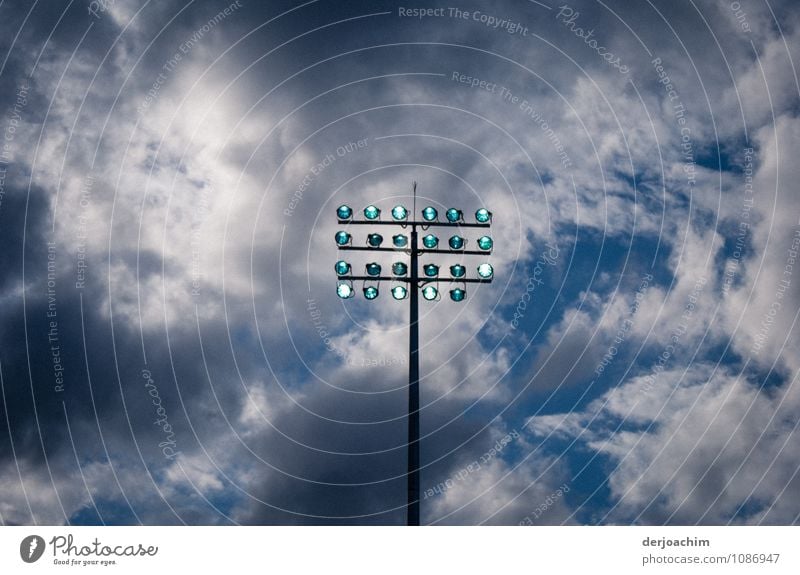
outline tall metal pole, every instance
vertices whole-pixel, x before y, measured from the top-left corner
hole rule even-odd
[[[410,277],[410,317],[409,360],[408,455],[407,492],[407,525],[417,527],[420,523],[419,503],[420,499],[419,450],[419,348],[418,301],[418,240],[415,219],[411,231]],[[416,181],[414,187],[414,209],[412,213],[416,214]]]

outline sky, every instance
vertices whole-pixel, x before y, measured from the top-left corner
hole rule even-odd
[[[438,265],[492,263],[492,284],[468,284],[464,302],[451,302],[444,277],[438,301],[420,301],[421,520],[433,525],[787,525],[800,523],[800,342],[796,325],[800,308],[800,167],[795,160],[800,140],[800,10],[788,1],[532,1],[429,3],[363,2],[71,0],[0,3],[0,522],[5,525],[400,525],[405,523],[409,306],[390,297],[391,282],[383,280],[377,300],[337,297],[335,232],[346,228],[362,246],[369,227],[339,225],[336,206],[412,206],[412,181],[421,206],[492,211],[493,250],[485,259],[442,254]],[[345,253],[355,271],[374,259],[387,268],[399,255]]]

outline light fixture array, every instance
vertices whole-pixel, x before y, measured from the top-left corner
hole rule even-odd
[[[395,205],[391,210],[391,220],[381,220],[381,209],[371,204],[363,209],[364,220],[354,220],[354,210],[345,203],[336,209],[338,223],[346,224],[396,225],[405,228],[411,225],[413,230],[411,237],[405,233],[399,233],[391,236],[391,247],[383,247],[384,239],[381,234],[373,232],[366,235],[366,246],[354,246],[352,234],[344,230],[336,231],[335,242],[339,250],[392,251],[417,255],[430,254],[489,255],[493,248],[493,241],[490,235],[483,235],[476,240],[477,251],[467,249],[468,240],[460,234],[451,234],[447,240],[447,249],[439,249],[440,237],[429,232],[422,237],[420,246],[412,245],[417,225],[425,229],[434,226],[469,228],[489,228],[492,221],[492,212],[482,207],[475,212],[475,222],[465,223],[463,212],[455,207],[445,210],[445,221],[439,221],[439,211],[431,205],[421,209],[421,221],[409,221],[410,212],[402,205]],[[354,281],[364,281],[363,293],[366,300],[375,300],[380,294],[379,284],[382,279],[394,283],[389,291],[394,299],[401,300],[408,298],[409,289],[420,289],[423,299],[433,301],[440,299],[439,281],[463,284],[448,291],[453,302],[463,302],[466,298],[466,283],[490,283],[494,276],[493,266],[486,261],[475,267],[477,274],[474,278],[467,277],[467,268],[460,263],[449,266],[449,278],[440,274],[440,266],[434,263],[422,264],[422,273],[416,280],[417,286],[408,285],[414,281],[409,276],[409,265],[399,260],[391,264],[391,276],[382,276],[382,266],[376,262],[366,263],[364,275],[355,274],[350,263],[340,259],[335,265],[335,271],[338,279],[337,294],[341,299],[349,299],[355,296]]]

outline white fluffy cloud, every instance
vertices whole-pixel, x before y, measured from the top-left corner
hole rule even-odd
[[[606,393],[580,412],[533,418],[529,425],[535,435],[544,436],[551,434],[580,438],[592,451],[608,458],[613,468],[607,479],[613,502],[604,519],[613,522],[704,524],[749,523],[783,524],[793,522],[799,512],[798,497],[796,433],[798,422],[796,415],[797,394],[762,387],[762,383],[732,372],[724,367],[697,363],[688,368],[662,372],[653,384],[641,375]]]

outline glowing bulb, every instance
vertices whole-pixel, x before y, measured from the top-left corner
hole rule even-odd
[[[397,300],[401,300],[406,298],[407,294],[407,289],[402,286],[396,286],[391,289],[392,296]]]
[[[450,296],[452,300],[456,302],[460,302],[464,300],[466,295],[466,290],[459,288],[454,289],[450,290]]]
[[[452,277],[456,278],[460,278],[464,277],[467,269],[463,265],[458,264],[450,266],[450,272]]]
[[[454,208],[449,208],[446,213],[446,217],[449,222],[454,223],[459,222],[463,217],[462,211]]]
[[[350,273],[351,267],[349,263],[340,260],[336,262],[335,267],[336,274],[340,276],[346,275]]]
[[[457,235],[453,235],[449,240],[449,245],[451,249],[455,250],[459,250],[464,248],[464,238]]]
[[[464,301],[464,298],[467,297],[467,290],[466,290],[460,288],[450,289],[450,299],[454,301]]]
[[[477,270],[478,274],[481,278],[486,279],[492,278],[493,274],[493,267],[487,263],[483,263],[478,266]]]
[[[352,218],[352,209],[346,205],[342,205],[337,208],[337,216],[339,220],[348,220]]]
[[[348,284],[344,283],[337,284],[337,295],[343,299],[347,299],[353,297],[354,293],[352,286]]]
[[[493,215],[489,211],[484,208],[476,210],[475,216],[477,223],[486,223],[490,221]]]
[[[422,210],[422,216],[425,221],[436,221],[438,214],[437,210],[430,205]]]
[[[437,237],[431,234],[429,234],[423,237],[423,245],[427,248],[432,249],[437,247],[439,241]]]
[[[405,220],[408,214],[406,208],[401,205],[396,205],[392,210],[392,216],[394,220]]]
[[[435,300],[438,295],[438,290],[434,287],[429,285],[422,288],[422,294],[425,300]]]
[[[352,238],[350,234],[344,231],[338,231],[335,236],[336,243],[340,246],[345,246],[349,244]]]

